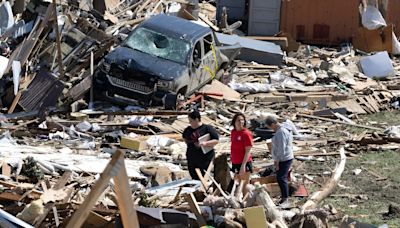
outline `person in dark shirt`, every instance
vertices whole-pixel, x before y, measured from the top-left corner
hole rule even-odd
[[[188,116],[190,126],[185,129],[182,136],[185,141],[187,145],[187,150],[186,154],[189,172],[192,178],[193,179],[200,180],[195,170],[197,168],[201,169],[202,175],[204,175],[211,161],[214,159],[215,153],[214,148],[206,153],[203,152],[202,147],[213,147],[217,144],[219,140],[219,136],[217,132],[214,127],[202,123],[200,113],[197,111],[192,111]],[[199,143],[199,138],[207,134],[210,134],[209,140]]]

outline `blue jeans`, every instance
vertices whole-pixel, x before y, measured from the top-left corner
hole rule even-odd
[[[276,175],[277,177],[277,181],[279,185],[281,191],[281,195],[283,199],[289,197],[288,175],[293,159],[290,159],[290,160],[282,162],[279,162],[279,170],[278,170]]]

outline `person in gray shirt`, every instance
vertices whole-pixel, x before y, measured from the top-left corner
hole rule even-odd
[[[280,124],[275,116],[268,116],[265,121],[266,126],[271,129],[275,132],[274,136],[272,139],[272,146],[271,151],[272,157],[274,161],[276,172],[277,181],[279,185],[281,192],[281,199],[279,203],[280,207],[289,207],[289,202],[288,200],[289,194],[288,177],[289,171],[291,167],[294,156],[293,155],[293,147],[292,143],[293,141],[292,126],[284,123]]]

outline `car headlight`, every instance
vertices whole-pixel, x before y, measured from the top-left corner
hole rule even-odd
[[[157,86],[158,88],[167,89],[172,89],[173,85],[173,81],[159,80],[157,82]]]

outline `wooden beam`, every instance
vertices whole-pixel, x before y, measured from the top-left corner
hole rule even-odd
[[[224,198],[228,199],[229,198],[227,194],[225,192],[221,187],[219,183],[217,183],[215,179],[209,174],[208,175],[209,177],[214,184],[220,192]]]
[[[119,162],[121,166],[117,175],[114,179],[116,196],[122,220],[123,226],[126,227],[139,228],[139,223],[136,210],[135,210],[132,199],[132,194],[129,185],[129,180],[125,166],[124,158],[123,156],[119,158]]]
[[[19,101],[22,94],[22,91],[18,91],[17,95],[15,96],[11,105],[8,111],[8,115],[9,114],[13,113],[17,105],[17,104]]]
[[[60,75],[59,79],[62,80],[64,79],[64,71],[62,62],[63,62],[62,54],[61,49],[61,42],[60,33],[58,27],[58,20],[57,15],[56,0],[53,0],[54,18],[54,27],[56,34],[57,53],[58,65],[58,67]]]
[[[11,175],[11,168],[7,163],[3,161],[2,168],[2,175],[4,175],[10,177]]]
[[[57,209],[54,205],[52,208],[54,216],[54,218],[56,223],[56,227],[58,227],[60,223],[58,215]]]
[[[200,181],[202,185],[202,187],[201,187],[204,192],[207,192],[208,186],[207,182],[204,178],[199,168],[196,168],[195,171],[198,176]]]
[[[383,131],[383,129],[375,127],[368,126],[356,124],[349,123],[341,121],[334,119],[332,119],[321,117],[311,115],[303,114],[298,114],[296,115],[301,117],[315,119],[321,120],[328,121],[340,124],[352,126],[362,128],[373,130],[379,131]]]
[[[58,190],[64,187],[67,183],[69,179],[72,175],[72,172],[70,171],[66,171],[53,187],[56,190]]]
[[[193,194],[194,193],[189,193],[191,194],[186,194],[185,197],[186,201],[188,202],[191,209],[192,213],[194,213],[197,219],[197,223],[198,223],[200,228],[201,227],[208,225],[207,224],[202,215],[201,212],[200,208]]]
[[[52,210],[54,211],[55,205],[55,204],[53,201],[52,203],[48,203],[45,207],[43,212],[40,216],[35,219],[34,224],[37,227],[39,227],[46,218],[49,212]],[[58,190],[63,188],[67,182],[66,179],[67,181],[72,174],[71,172],[65,172],[63,175],[56,183],[53,187],[54,190]],[[47,187],[45,183],[43,182],[41,183],[43,183],[42,187],[44,188],[44,191],[47,191]],[[68,200],[69,196],[70,197],[68,193],[66,197],[63,201]]]
[[[112,157],[111,161],[110,161],[98,180],[91,190],[87,198],[79,208],[73,215],[70,221],[66,227],[69,228],[81,227],[85,221],[89,214],[91,210],[97,201],[98,197],[102,194],[107,187],[110,179],[114,177],[116,197],[122,220],[124,227],[139,228],[139,224],[136,212],[134,208],[131,196],[129,185],[128,178],[125,167],[124,158],[124,154],[121,150],[117,150]]]
[[[346,161],[346,157],[344,148],[342,147],[339,152],[340,152],[341,158],[339,163],[335,169],[335,170],[332,176],[324,185],[321,190],[318,191],[312,194],[306,202],[301,208],[301,213],[303,213],[307,210],[315,209],[320,202],[331,194],[337,185],[345,168]]]
[[[70,228],[81,227],[85,221],[100,195],[102,194],[107,187],[110,179],[118,172],[121,166],[120,158],[123,157],[123,154],[119,149],[113,156],[111,160],[106,167],[102,174],[101,174],[99,179],[93,187],[83,203],[79,208],[73,215],[66,228]]]

